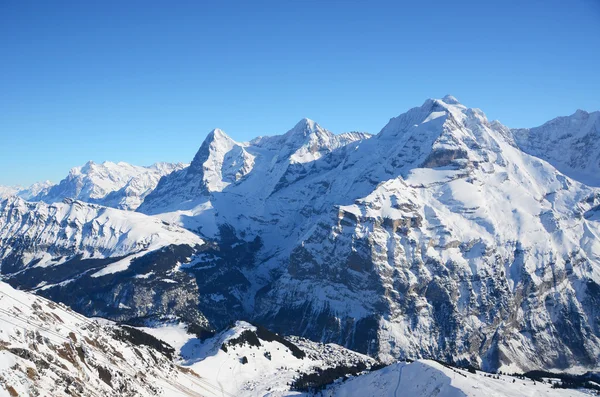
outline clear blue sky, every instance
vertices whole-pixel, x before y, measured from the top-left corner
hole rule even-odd
[[[429,98],[452,94],[466,105],[483,109],[490,119],[497,119],[512,127],[536,126],[556,116],[570,114],[577,109],[600,110],[600,0],[396,1],[271,1],[41,1],[0,0],[0,184],[28,184],[41,179],[60,180],[72,166],[91,161],[124,161],[144,165],[159,161],[190,161],[206,134],[217,126],[238,140],[288,131],[301,117],[310,117],[335,133],[358,130],[376,133],[391,118]]]

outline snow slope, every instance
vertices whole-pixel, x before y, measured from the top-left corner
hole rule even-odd
[[[396,397],[404,396],[419,397],[427,397],[431,396],[446,397],[537,397],[545,396],[552,397],[581,397],[594,394],[589,390],[553,389],[550,383],[535,382],[529,379],[520,379],[510,376],[500,375],[498,379],[490,378],[488,374],[479,372],[473,374],[465,370],[450,368],[429,360],[420,360],[413,363],[398,363],[372,373],[356,377],[324,392],[323,396],[340,397],[363,396]]]
[[[0,281],[0,396],[107,396],[111,395],[132,396],[204,396],[207,386],[197,374],[173,364],[172,360],[167,354],[137,340],[123,337],[123,329],[109,323],[92,321],[62,306],[28,293],[16,290]]]
[[[315,368],[325,369],[342,365],[352,365],[363,362],[367,368],[376,363],[372,358],[350,351],[338,345],[317,343],[302,338],[292,337],[284,338],[289,342],[287,346],[276,340],[265,340],[263,335],[257,331],[257,327],[239,320],[233,327],[206,340],[201,341],[188,334],[184,325],[170,325],[157,328],[142,328],[143,330],[172,345],[182,355],[179,364],[194,371],[219,388],[213,395],[219,396],[223,393],[240,397],[261,396],[284,396],[290,394],[290,385],[299,374],[313,372]],[[245,333],[250,334],[249,343],[239,340]],[[296,352],[292,351],[289,346],[295,346]]]
[[[375,137],[357,133],[334,135],[310,120],[303,120],[284,135],[258,138],[246,143],[235,142],[218,129],[209,134],[189,167],[164,176],[136,211],[178,225],[202,235],[207,243],[199,247],[169,245],[126,263],[115,257],[101,266],[87,261],[80,269],[95,269],[81,277],[55,277],[52,266],[25,273],[11,263],[20,258],[5,256],[1,268],[13,284],[33,288],[88,313],[146,325],[154,312],[160,314],[152,320],[169,320],[169,312],[182,321],[218,331],[242,317],[277,331],[338,344],[389,362],[405,358],[437,358],[449,362],[468,363],[491,370],[523,371],[533,369],[597,368],[600,360],[600,191],[564,175],[550,163],[522,151],[512,131],[498,122],[489,122],[480,109],[468,108],[451,96],[430,100],[392,119]],[[19,252],[30,258],[36,240],[24,240]],[[72,251],[81,249],[78,239],[57,239]],[[34,211],[27,222],[45,218]],[[47,284],[31,285],[31,279],[41,280]],[[52,245],[33,252],[52,251]],[[58,229],[71,230],[67,223]]]

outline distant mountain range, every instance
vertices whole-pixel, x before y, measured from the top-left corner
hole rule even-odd
[[[122,163],[89,164],[73,169],[61,183],[29,190],[5,189],[6,200],[0,202],[0,273],[8,283],[60,301],[85,314],[143,326],[184,322],[203,337],[228,328],[236,320],[247,320],[285,334],[335,343],[386,362],[407,358],[430,358],[492,370],[517,371],[540,369],[597,368],[600,363],[600,113],[577,112],[535,128],[512,130],[496,121],[489,121],[481,110],[464,106],[451,95],[430,100],[389,121],[378,134],[351,133],[336,135],[305,118],[285,134],[237,142],[218,129],[211,131],[190,164],[159,164],[142,168]]]

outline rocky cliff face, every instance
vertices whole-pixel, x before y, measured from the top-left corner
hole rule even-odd
[[[176,314],[181,318],[217,330],[238,319],[249,319],[281,332],[342,345],[382,359],[429,357],[475,364],[488,369],[524,370],[538,368],[594,367],[600,362],[600,333],[600,191],[562,173],[544,160],[522,151],[523,138],[498,122],[489,122],[481,110],[466,107],[449,95],[441,100],[431,100],[393,119],[375,137],[357,133],[334,135],[310,120],[303,120],[285,135],[259,138],[247,143],[237,143],[218,129],[209,134],[190,166],[164,177],[138,208],[139,216],[176,224],[203,236],[204,245],[183,244],[184,248],[165,248],[131,263],[126,280],[104,276],[111,286],[99,286],[94,296],[115,308],[110,316],[138,321],[142,314],[131,316],[131,299],[118,306],[122,296],[135,296],[138,283],[144,283],[144,298],[163,290],[175,293],[161,279],[177,280],[183,299]],[[170,311],[160,298],[145,298],[139,307],[160,308],[161,317]],[[84,291],[91,285],[78,279],[69,284]],[[152,268],[163,256],[171,258],[158,271]],[[15,273],[11,278],[16,285],[26,283]],[[44,292],[60,291],[65,296],[65,288],[53,286]],[[43,279],[50,273],[42,270],[36,277]]]

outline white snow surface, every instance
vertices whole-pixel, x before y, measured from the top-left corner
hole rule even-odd
[[[580,397],[592,395],[591,390],[553,389],[550,383],[535,382],[529,379],[522,380],[511,376],[500,375],[498,379],[491,378],[488,374],[477,371],[476,375],[461,369],[449,368],[431,360],[419,360],[412,363],[398,363],[368,374],[356,377],[329,389],[322,393],[323,397],[349,397],[360,396],[401,397],[405,396],[418,397],[527,397]]]
[[[168,325],[155,328],[141,328],[146,332],[170,344],[180,352],[181,356],[179,364],[191,369],[214,385],[218,386],[214,393],[206,396],[234,395],[239,397],[278,396],[290,395],[289,385],[300,372],[311,372],[316,368],[327,368],[342,364],[361,362],[372,364],[376,362],[371,358],[351,351],[337,345],[312,342],[302,338],[293,337],[287,338],[307,354],[301,359],[294,356],[288,347],[276,341],[260,340],[261,346],[251,346],[247,344],[227,345],[231,340],[237,338],[245,331],[255,331],[256,327],[244,321],[237,321],[235,326],[204,341],[200,341],[188,334],[183,324]],[[242,357],[246,357],[248,361],[245,365],[241,361]],[[227,353],[221,347],[224,343],[227,347]]]

